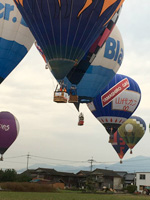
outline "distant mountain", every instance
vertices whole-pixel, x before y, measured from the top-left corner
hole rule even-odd
[[[93,166],[92,170],[96,169],[96,168],[112,170],[117,171],[126,171],[131,173],[132,172],[150,172],[150,157],[140,156],[138,156],[133,158],[124,160],[122,164],[119,163],[121,162],[118,162],[114,164],[103,164],[95,165],[93,162]],[[36,169],[40,167],[43,168],[52,168],[58,171],[65,172],[71,172],[76,173],[80,171],[81,170],[90,171],[90,165],[89,167],[85,166],[80,166],[62,165],[48,165],[44,163],[38,163],[40,164],[36,164],[29,166],[29,169]],[[21,169],[16,171],[19,173],[21,173],[27,169]]]
[[[116,171],[120,171],[135,172],[150,172],[150,157],[142,156],[138,156],[130,159],[124,160],[122,164],[118,163],[116,163],[110,166],[112,170]]]

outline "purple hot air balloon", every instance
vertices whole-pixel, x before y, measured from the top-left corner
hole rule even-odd
[[[17,138],[19,131],[19,123],[15,116],[9,112],[5,111],[1,112],[0,113],[0,148],[1,160],[3,160],[3,155],[5,152],[11,145],[15,140]]]

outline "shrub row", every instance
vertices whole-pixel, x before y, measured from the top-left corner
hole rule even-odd
[[[29,183],[25,182],[21,183],[15,182],[3,182],[5,183],[0,183],[0,187],[4,190],[13,191],[31,192],[53,192],[57,190],[54,188],[49,184],[45,184]]]

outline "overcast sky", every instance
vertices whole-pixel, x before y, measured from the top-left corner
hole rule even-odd
[[[27,55],[23,60],[1,85],[0,88],[0,111],[8,111],[15,115],[20,124],[20,131],[17,139],[4,155],[4,161],[0,163],[1,168],[16,168],[14,169],[26,168],[27,160],[27,154],[31,154],[29,161],[29,167],[35,163],[60,164],[66,164],[70,165],[75,164],[69,161],[87,161],[84,163],[80,162],[75,165],[89,165],[87,160],[92,158],[98,162],[109,163],[110,161],[117,162],[119,161],[119,157],[108,142],[109,135],[108,134],[102,125],[90,112],[86,105],[81,104],[81,110],[84,114],[85,118],[85,125],[81,127],[77,126],[78,120],[78,113],[72,104],[58,104],[53,102],[53,92],[56,86],[56,82],[49,70],[45,70],[45,64],[38,51],[33,46]],[[125,53],[122,65],[118,72],[118,73],[126,75],[134,79],[139,85],[141,89],[142,95],[141,103],[134,114],[143,118],[147,125],[147,129],[145,135],[133,150],[133,155],[127,152],[123,159],[135,157],[141,155],[146,156],[150,156],[150,135],[148,127],[149,123],[150,107],[150,27],[150,14],[149,12],[150,4],[149,0],[140,1],[142,0],[135,0],[129,1],[125,0],[123,8],[119,19],[117,25],[121,33],[124,43],[124,51]],[[43,159],[41,157],[57,159],[62,161]],[[61,160],[69,160],[64,162]]]

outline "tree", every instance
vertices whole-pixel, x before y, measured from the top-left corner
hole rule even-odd
[[[95,192],[95,182],[92,178],[92,176],[88,176],[86,180],[86,191],[89,192]]]
[[[7,169],[4,171],[0,170],[0,182],[10,182],[8,181],[12,182],[16,181],[17,175],[16,171],[13,169]]]

